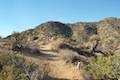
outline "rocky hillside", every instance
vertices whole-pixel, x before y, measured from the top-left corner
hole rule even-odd
[[[71,26],[73,32],[72,39],[74,40],[73,44],[74,43],[79,47],[88,48],[95,51],[101,52],[105,54],[114,53],[119,53],[120,51],[119,52],[120,48],[120,19],[114,18],[107,18],[98,22],[90,23],[83,23],[85,22],[81,23],[73,24]]]
[[[71,24],[67,24],[59,22],[52,21],[46,22],[42,24],[37,26],[36,28],[27,30],[20,33],[16,32],[5,38],[0,38],[0,77],[4,80],[8,80],[6,79],[13,80],[19,79],[26,80],[78,80],[115,80],[120,79],[120,19],[112,17],[108,18],[106,18],[97,22],[80,22]],[[37,67],[33,68],[35,64]],[[28,63],[32,61],[32,64]],[[21,62],[23,61],[28,61],[26,62]],[[6,72],[6,75],[3,73]],[[12,76],[14,77],[9,77]]]
[[[64,39],[63,44],[65,44],[71,47],[76,48],[77,48],[88,53],[96,54],[98,53],[106,55],[109,54],[120,53],[120,19],[114,18],[115,17],[110,17],[108,18],[104,18],[106,19],[96,22],[82,22],[71,24],[66,24],[59,22],[50,21],[37,26],[36,28],[21,32],[22,33],[15,33],[7,37],[7,39],[9,39],[13,41],[15,40],[20,43],[23,43],[29,45],[40,47],[42,45],[46,45],[60,38]],[[15,38],[14,40],[12,39]]]

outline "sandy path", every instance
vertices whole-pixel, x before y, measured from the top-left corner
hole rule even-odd
[[[50,76],[56,78],[56,80],[85,80],[83,77],[83,76],[80,70],[76,68],[77,67],[71,64],[66,64],[64,60],[59,59],[53,60],[42,59],[28,56],[24,56],[25,58],[26,59],[32,62],[38,64],[36,65],[43,64],[47,64],[48,69],[50,69],[50,72],[47,74]]]

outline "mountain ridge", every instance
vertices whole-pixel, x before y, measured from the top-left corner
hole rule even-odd
[[[42,24],[37,26],[36,28],[27,30],[20,33],[16,33],[11,35],[5,38],[12,40],[10,39],[14,38],[19,42],[29,44],[33,43],[33,44],[38,46],[50,44],[49,43],[56,40],[60,38],[62,38],[64,39],[64,43],[73,47],[80,48],[84,47],[85,48],[89,48],[88,51],[92,51],[96,44],[98,44],[100,45],[97,45],[96,50],[97,50],[106,54],[112,53],[117,50],[117,52],[119,52],[119,45],[115,44],[120,42],[119,41],[120,35],[119,37],[120,31],[120,19],[114,17],[110,17],[106,18],[97,22],[83,22],[71,24],[66,24],[59,22],[54,21],[50,21],[43,23]],[[109,52],[105,50],[106,46],[105,48],[106,44],[108,47],[106,47],[112,49]],[[114,42],[115,45],[110,44],[110,42]],[[115,50],[113,50],[112,47],[114,47],[117,49]],[[107,40],[109,42],[104,42]],[[118,46],[115,46],[116,45]]]

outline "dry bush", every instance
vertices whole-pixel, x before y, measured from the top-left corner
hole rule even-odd
[[[66,63],[74,63],[74,59],[76,59],[76,61],[79,61],[79,55],[75,52],[71,50],[65,49],[67,50],[60,50],[59,55],[62,59],[66,61]]]
[[[48,45],[53,49],[58,49],[60,45],[62,45],[64,43],[64,39],[62,38],[58,38],[58,39],[51,41]]]
[[[0,80],[43,80],[47,75],[48,77],[47,73],[48,74],[46,67],[46,65],[40,64],[38,65],[34,63],[30,62],[26,59],[21,56],[16,55],[16,53],[12,52],[7,52],[9,53],[4,52],[0,52]]]
[[[49,71],[48,67],[46,65],[42,64],[39,65],[39,66],[35,64],[31,65],[33,66],[29,66],[27,72],[28,70],[28,75],[30,80],[43,80],[48,77],[50,77],[48,75]]]

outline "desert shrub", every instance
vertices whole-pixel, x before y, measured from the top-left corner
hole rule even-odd
[[[72,63],[77,62],[81,59],[79,59],[79,55],[75,52],[71,50],[65,49],[67,50],[60,50],[59,53],[60,57],[67,63]]]
[[[112,24],[103,23],[105,24],[101,23],[102,24],[98,25],[98,35],[100,39],[100,46],[99,44],[98,49],[105,53],[105,54],[120,53],[119,49],[120,41],[120,35],[119,30],[120,32],[119,27],[120,26],[118,26],[114,23],[115,24],[110,23]]]
[[[60,47],[60,44],[61,46],[64,42],[64,39],[62,38],[57,38],[59,39],[52,40],[49,44],[49,45],[52,49],[56,49]]]
[[[85,66],[83,65],[89,63],[87,62],[87,58],[83,56],[78,54],[77,52],[67,49],[64,49],[59,51],[59,55],[62,60],[65,60],[63,61],[67,64],[71,64],[75,66],[80,69],[81,67],[81,69]],[[80,64],[79,65],[79,63],[80,63]]]
[[[1,67],[0,76],[0,80],[18,80],[19,79],[26,80],[27,76],[24,70],[22,69],[21,69],[24,64],[25,67],[25,64],[24,59],[19,58],[21,57],[18,57],[11,53],[0,53],[0,63]]]
[[[20,56],[15,53],[11,52],[6,53],[4,52],[0,52],[0,80],[42,80],[45,76],[46,75],[47,75],[45,71],[44,72],[44,67],[43,65],[39,65],[39,66],[31,62],[29,62],[21,56]]]
[[[85,68],[85,69],[88,73],[92,75],[97,79],[106,79],[104,80],[109,79],[120,79],[120,55],[116,54],[117,55],[112,55],[107,57],[103,57],[91,58],[89,59],[89,63]]]
[[[97,28],[93,26],[88,26],[88,25],[84,27],[84,29],[86,33],[87,34],[91,36],[92,35],[97,34]]]

